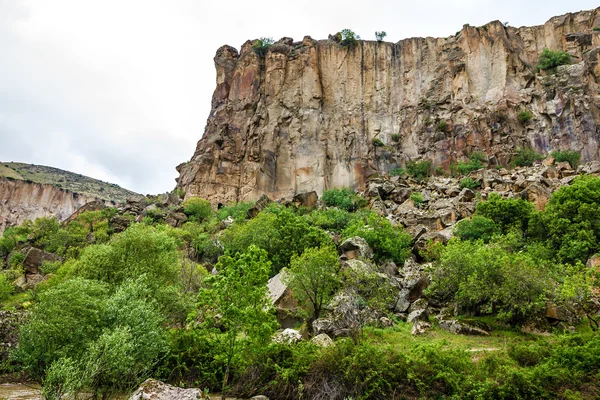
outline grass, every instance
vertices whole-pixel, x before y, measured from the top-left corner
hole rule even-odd
[[[24,292],[14,294],[5,300],[1,304],[1,310],[13,310],[22,305],[29,302],[33,299],[32,292],[28,290]]]

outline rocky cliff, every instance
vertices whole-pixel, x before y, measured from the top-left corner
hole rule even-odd
[[[218,81],[205,131],[190,162],[179,165],[178,187],[190,195],[201,196],[216,202],[252,200],[264,193],[276,198],[289,198],[295,193],[344,186],[364,188],[367,177],[385,174],[411,160],[429,160],[448,171],[452,162],[463,159],[474,150],[486,151],[491,165],[508,163],[518,147],[531,147],[544,154],[554,150],[575,149],[581,152],[584,161],[600,159],[600,108],[600,12],[600,8],[552,18],[542,26],[510,28],[497,21],[478,27],[465,25],[455,36],[444,38],[411,38],[395,43],[360,41],[354,46],[343,46],[334,38],[317,41],[307,36],[299,43],[285,37],[270,47],[264,57],[256,53],[250,40],[243,45],[240,52],[229,46],[219,48],[214,59]],[[544,48],[565,50],[572,56],[572,63],[551,72],[537,70],[538,57]],[[517,116],[522,110],[532,113],[531,121],[519,122]]]

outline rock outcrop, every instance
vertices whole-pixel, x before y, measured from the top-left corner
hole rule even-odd
[[[292,199],[295,193],[315,191],[318,195],[328,188],[347,186],[364,189],[369,176],[385,174],[411,160],[427,159],[444,169],[476,150],[486,151],[491,165],[508,163],[518,147],[531,147],[544,154],[553,150],[575,149],[582,153],[583,161],[599,159],[600,127],[600,31],[600,12],[600,8],[554,17],[541,26],[515,28],[494,21],[480,27],[465,26],[456,35],[445,38],[410,38],[395,43],[360,41],[354,46],[343,46],[333,40],[314,40],[308,36],[298,43],[286,37],[269,47],[266,56],[261,57],[253,50],[251,40],[245,43],[239,52],[229,45],[219,48],[214,59],[218,81],[205,131],[190,162],[179,165],[178,186],[190,196],[200,196],[215,202],[255,200],[265,193],[275,199]],[[538,57],[544,48],[568,51],[573,62],[552,72],[537,70]],[[517,114],[522,111],[531,112],[531,121],[519,121]]]

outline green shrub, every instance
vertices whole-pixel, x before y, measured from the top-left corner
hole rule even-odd
[[[182,205],[184,208],[184,212],[190,219],[195,221],[200,222],[204,221],[210,218],[213,214],[211,203],[208,201],[197,197],[193,197],[185,201]]]
[[[490,241],[494,236],[501,233],[501,231],[497,224],[491,219],[477,215],[476,215],[469,219],[464,219],[457,223],[454,229],[454,234],[462,240],[482,240],[486,243]]]
[[[390,170],[389,175],[392,176],[402,176],[406,174],[406,170],[405,169],[400,167],[397,167]]]
[[[533,115],[532,114],[529,110],[522,110],[518,113],[517,117],[519,122],[523,124],[524,124],[528,122],[532,119]]]
[[[563,65],[567,65],[571,63],[571,56],[567,53],[561,50],[553,51],[545,48],[540,55],[538,61],[538,69],[540,70],[555,71],[557,67]]]
[[[421,193],[419,192],[415,192],[410,195],[410,199],[414,202],[415,205],[419,205],[423,203],[424,201],[424,199]]]
[[[421,161],[409,161],[406,165],[406,170],[408,174],[413,177],[419,181],[425,179],[431,175],[431,170],[432,162],[429,160],[425,160]]]
[[[600,31],[600,27],[595,27],[594,26],[593,31],[596,32]]]
[[[10,268],[15,270],[19,270],[22,268],[24,259],[25,259],[25,255],[21,252],[17,252],[12,254],[9,260],[9,266]]]
[[[359,195],[355,193],[353,189],[344,187],[345,188],[336,188],[324,191],[322,197],[323,201],[327,207],[337,207],[349,211],[355,211],[360,208],[366,206],[367,201]]]
[[[372,141],[373,146],[378,147],[383,147],[384,145],[383,141],[381,139],[377,138],[373,138]]]
[[[391,135],[391,137],[392,141],[397,142],[399,142],[401,138],[401,135],[397,133],[395,133]]]
[[[397,228],[392,225],[390,221],[372,212],[368,212],[364,214],[364,219],[358,219],[352,222],[343,232],[343,237],[346,238],[357,236],[363,237],[373,249],[376,260],[390,259],[400,265],[403,264],[410,251],[411,236],[403,232],[401,228]]]
[[[256,39],[253,43],[252,47],[258,56],[263,57],[265,57],[268,51],[268,49],[274,42],[273,38],[263,37],[262,38]]]
[[[578,151],[572,150],[566,150],[564,151],[553,151],[551,154],[555,161],[556,162],[562,162],[567,161],[573,169],[576,169],[580,163],[581,155]]]
[[[517,229],[522,232],[526,232],[528,227],[529,221],[536,210],[533,205],[526,200],[518,199],[503,199],[496,193],[492,193],[489,197],[487,201],[479,202],[476,207],[476,215],[482,216],[490,219],[496,223],[503,233],[507,233],[512,229]]]
[[[452,165],[451,168],[454,172],[463,175],[465,175],[485,167],[484,163],[487,159],[486,154],[480,151],[476,151],[471,153],[468,157],[468,161],[464,162],[461,161]]]
[[[9,297],[14,293],[15,288],[11,282],[6,274],[0,274],[0,301],[6,300]]]
[[[315,210],[303,217],[311,224],[325,230],[340,232],[354,219],[354,215],[347,211],[336,207],[332,207],[325,210]]]
[[[384,31],[376,31],[375,34],[376,40],[379,42],[383,41],[383,40],[387,35],[388,34]]]
[[[442,120],[436,124],[435,130],[439,132],[447,132],[448,128],[448,124],[446,121]]]
[[[460,184],[461,188],[475,189],[475,188],[479,187],[479,183],[475,180],[470,177],[466,177],[462,179],[461,178]]]
[[[239,203],[228,205],[220,208],[217,212],[217,216],[220,221],[222,221],[231,216],[235,221],[242,221],[247,218],[248,211],[254,204],[254,202],[239,202]]]
[[[358,44],[358,40],[360,40],[360,36],[356,34],[356,33],[349,29],[342,29],[340,33],[341,35],[341,40],[340,44],[344,46],[352,47]]]
[[[544,159],[543,155],[537,152],[531,148],[521,148],[517,150],[515,156],[511,162],[512,165],[521,167],[528,166],[532,166],[535,161],[540,161]]]

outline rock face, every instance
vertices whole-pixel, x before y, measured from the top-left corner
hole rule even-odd
[[[29,182],[21,180],[14,180],[0,177],[0,233],[8,226],[18,225],[27,220],[32,220],[39,217],[49,217],[54,216],[61,221],[73,214],[79,208],[89,202],[95,201],[96,199],[53,186],[54,185]]]
[[[214,59],[218,81],[205,131],[190,162],[178,166],[178,186],[190,196],[201,196],[215,202],[254,200],[264,193],[275,199],[292,199],[295,193],[315,191],[318,195],[328,188],[347,186],[364,189],[369,176],[385,173],[412,160],[426,159],[447,170],[453,161],[461,160],[476,149],[486,151],[491,165],[508,163],[518,147],[531,147],[543,153],[558,149],[575,149],[581,151],[584,162],[599,158],[600,123],[600,31],[600,13],[599,9],[557,16],[540,26],[515,28],[495,21],[481,27],[466,26],[454,36],[443,38],[411,38],[394,43],[360,41],[354,46],[343,46],[332,40],[315,40],[306,36],[300,43],[286,37],[270,47],[264,58],[253,51],[251,41],[245,42],[240,52],[229,46],[219,48]],[[539,55],[544,48],[565,50],[572,56],[572,65],[559,67],[555,72],[539,72],[536,67]],[[517,113],[527,110],[533,115],[530,121],[518,122]]]

